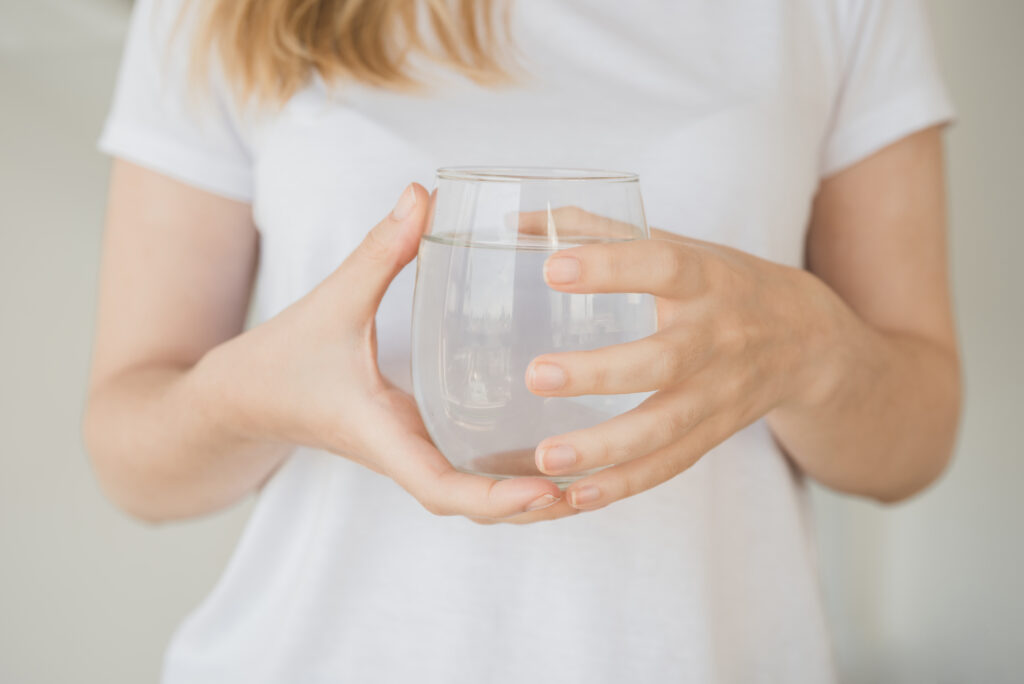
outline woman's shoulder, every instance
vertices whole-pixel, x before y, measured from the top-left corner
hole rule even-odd
[[[196,14],[202,3],[195,0],[137,0],[129,27],[113,101],[99,143],[100,149],[111,156],[124,159],[209,191],[245,201],[251,197],[251,167],[248,130],[227,86],[214,66],[199,72],[194,69]]]

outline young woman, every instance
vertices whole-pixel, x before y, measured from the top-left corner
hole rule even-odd
[[[824,682],[833,677],[808,525],[804,480],[887,502],[906,498],[934,481],[949,459],[958,415],[958,363],[947,284],[941,127],[951,116],[918,3],[911,0],[600,2],[517,0],[507,8],[481,0],[210,0],[205,3],[138,1],[115,99],[101,144],[114,158],[92,384],[85,421],[87,443],[106,491],[125,511],[154,522],[204,515],[258,492],[254,514],[220,583],[175,635],[164,666],[166,682]],[[536,456],[544,473],[567,473],[615,463],[561,491],[543,477],[495,481],[454,471],[432,446],[407,391],[411,267],[424,224],[433,169],[447,163],[619,168],[639,172],[656,240],[568,249],[546,263],[548,285],[571,292],[642,291],[659,296],[660,331],[631,345],[539,358],[526,380],[537,394],[557,396],[658,390],[641,408],[599,426],[546,441]],[[244,330],[252,293],[256,318]]]

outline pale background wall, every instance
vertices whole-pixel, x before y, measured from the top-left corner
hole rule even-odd
[[[105,502],[94,483],[79,442],[78,417],[85,380],[107,165],[93,147],[111,91],[128,4],[115,0],[0,0],[0,475],[0,682],[143,682],[156,680],[162,650],[174,626],[216,581],[245,517],[247,506],[205,520],[153,529],[129,520]],[[955,288],[967,364],[968,408],[956,463],[940,485],[913,501],[891,510],[816,490],[823,574],[845,682],[1024,682],[1024,602],[1021,597],[1024,537],[1022,418],[1024,377],[1024,269],[1016,267],[1024,251],[1024,133],[1024,3],[1016,0],[932,0],[931,5],[941,56],[961,118],[949,138]]]

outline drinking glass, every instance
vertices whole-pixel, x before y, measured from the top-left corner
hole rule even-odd
[[[429,226],[419,246],[412,332],[412,372],[415,397],[431,439],[456,469],[489,477],[544,476],[535,466],[534,451],[542,439],[591,426],[636,407],[649,393],[543,398],[528,391],[524,378],[531,359],[543,353],[592,349],[636,340],[656,332],[655,298],[641,293],[569,294],[550,289],[543,278],[544,261],[555,251],[584,244],[649,238],[637,175],[629,173],[575,169],[473,167],[439,168]],[[588,473],[548,478],[562,487]]]

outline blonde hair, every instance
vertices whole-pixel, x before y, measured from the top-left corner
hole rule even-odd
[[[238,97],[282,104],[317,72],[328,82],[353,81],[394,90],[417,89],[422,75],[414,72],[408,59],[413,54],[444,66],[481,84],[493,84],[507,80],[508,26],[509,4],[500,0],[201,0],[192,67],[196,77],[209,73],[211,56],[219,57],[220,67]],[[499,1],[504,12],[494,12]]]

